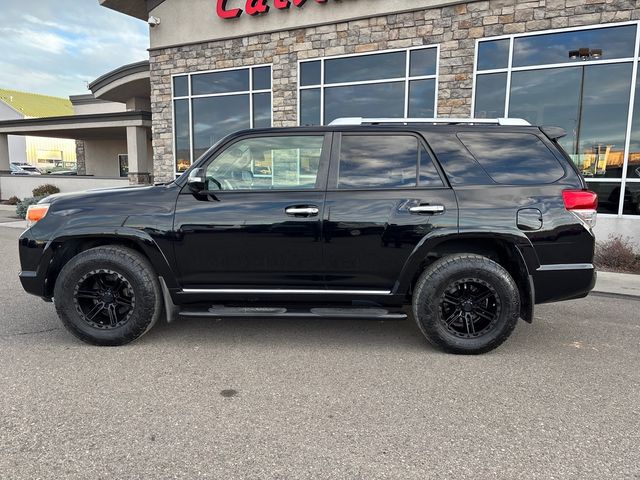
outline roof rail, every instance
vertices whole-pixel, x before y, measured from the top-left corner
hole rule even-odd
[[[488,124],[506,126],[532,126],[529,122],[523,119],[515,118],[497,118],[491,119],[459,118],[373,118],[351,117],[337,118],[329,124],[330,126],[349,125],[391,124],[413,124],[417,123],[432,124]]]

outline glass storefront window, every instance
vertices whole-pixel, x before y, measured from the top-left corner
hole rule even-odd
[[[249,95],[232,95],[226,96],[196,98],[192,100],[193,130],[193,148],[194,160],[201,156],[208,148],[227,135],[236,131],[250,128],[249,103]]]
[[[253,82],[252,86],[253,90],[267,90],[271,88],[271,67],[259,67],[253,69]]]
[[[507,73],[496,73],[479,75],[476,78],[475,103],[475,118],[497,118],[504,117],[505,98],[507,78]]]
[[[478,61],[477,70],[489,70],[494,69],[507,68],[508,64],[509,49],[510,39],[503,39],[501,40],[497,40],[481,42],[478,47]]]
[[[321,103],[320,88],[315,89],[301,90],[300,95],[300,125],[319,125],[321,122],[321,116],[320,107]]]
[[[272,120],[271,66],[257,66],[244,68],[209,72],[198,72],[173,77],[174,111],[175,168],[177,173],[185,171],[194,161],[214,144],[229,134],[242,129],[271,127]]]
[[[321,74],[321,60],[316,60],[318,61],[304,62],[300,64],[300,82],[301,86],[315,85],[319,85],[322,83]]]
[[[406,76],[406,52],[394,52],[390,53],[346,57],[342,58],[328,59],[325,62],[325,84],[331,84],[368,81],[392,78],[401,78]]]
[[[419,47],[400,51],[380,52],[322,59],[307,60],[300,63],[299,71],[300,79],[299,100],[299,124],[304,125],[327,124],[339,117],[434,117],[436,112],[438,47]]]
[[[564,63],[572,61],[581,62],[581,58],[570,59],[569,52],[580,49],[595,50],[602,50],[599,58],[606,59],[629,58],[634,56],[634,50],[636,30],[636,25],[626,25],[622,26],[591,29],[517,37],[514,40],[513,67]],[[589,57],[590,60],[596,60],[596,57]]]
[[[421,49],[410,51],[410,71],[409,75],[412,77],[423,76],[436,75],[437,56],[437,49],[431,48],[427,49]]]
[[[190,140],[189,109],[189,100],[174,100],[174,121],[175,143],[175,159],[177,171],[183,171],[187,169],[191,163]]]
[[[427,80],[415,80],[410,82],[409,89],[409,110],[408,117],[413,118],[431,118],[435,117],[433,97],[435,96],[436,83],[435,79],[429,79]]]
[[[640,215],[640,183],[634,182],[626,182],[625,184],[623,202],[623,214],[636,215]]]
[[[616,215],[638,215],[640,183],[640,76],[633,72],[640,69],[640,52],[635,51],[636,37],[640,35],[640,22],[535,34],[526,34],[479,41],[477,58],[474,93],[474,116],[478,118],[499,117],[506,104],[505,116],[525,119],[533,124],[563,127],[568,134],[558,141],[588,181],[589,187],[598,193],[601,213]],[[513,46],[511,60],[508,51],[509,41]],[[507,56],[495,53],[501,49],[507,52]],[[631,85],[635,74],[637,85]]]
[[[327,124],[340,117],[379,117],[383,111],[385,117],[403,117],[403,111],[405,86],[403,82],[335,87],[325,88],[325,119]]]
[[[240,91],[247,91],[250,89],[249,84],[249,69],[243,69],[241,70],[235,70],[207,73],[192,75],[191,78],[192,82],[191,87],[192,91],[192,95],[200,95],[224,93],[228,93]]]
[[[184,76],[178,76],[174,77],[173,82],[173,91],[174,97],[183,97],[189,95],[188,86],[188,78],[185,74]]]
[[[633,117],[628,157],[627,173],[626,177],[630,179],[640,179],[640,76],[638,76],[636,81],[635,90],[635,102],[633,110]]]
[[[619,206],[621,187],[621,182],[589,182],[589,189],[595,192],[598,196],[598,212],[600,213],[617,215]]]

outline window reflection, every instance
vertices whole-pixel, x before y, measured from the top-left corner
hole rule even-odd
[[[190,166],[190,150],[189,127],[189,101],[185,99],[183,100],[176,100],[174,103],[174,122],[176,154],[176,171],[179,172],[185,171]]]
[[[435,80],[429,79],[427,80],[415,80],[410,82],[409,91],[409,117],[414,118],[432,118],[435,116],[434,111],[435,91]]]
[[[569,134],[559,141],[585,176],[621,178],[622,171],[632,64],[628,63],[621,64],[597,65],[515,72],[512,75],[511,95],[509,117],[525,118],[533,124],[561,126]]]
[[[188,76],[178,76],[173,78],[174,93],[174,97],[188,96]]]
[[[217,142],[229,134],[241,129],[270,127],[272,123],[271,66],[259,66],[228,70],[188,74],[173,77],[173,97],[188,97],[174,100],[174,129],[176,172],[184,172],[191,163],[191,158],[196,159]],[[191,92],[188,91],[191,82]]]
[[[371,136],[343,135],[341,143],[341,148],[338,181],[338,188],[396,187],[409,186],[416,186],[416,177],[417,163],[419,159],[418,142],[416,137],[383,135]]]
[[[313,85],[321,85],[321,61],[317,60],[319,61],[303,62],[300,65],[300,83],[302,86]]]
[[[635,88],[635,104],[633,110],[633,118],[629,149],[627,173],[627,178],[636,179],[640,179],[640,76],[638,76]]]
[[[474,113],[475,118],[497,118],[504,117],[504,112],[507,77],[507,73],[497,73],[495,74],[485,74],[476,76],[476,88]]]
[[[640,183],[632,182],[634,183],[628,182],[625,185],[623,203],[623,213],[633,215],[640,215]]]
[[[428,48],[426,49],[418,49],[410,51],[410,76],[414,77],[419,76],[436,75],[437,55],[437,48]]]
[[[404,98],[405,86],[404,82],[395,82],[382,84],[359,85],[340,87],[333,87],[325,89],[325,122],[329,123],[337,118],[346,117],[381,117],[402,118],[404,114]]]
[[[569,62],[568,52],[582,48],[603,49],[602,59],[628,58],[634,56],[634,50],[636,29],[636,25],[624,25],[626,26],[611,27],[588,30],[580,30],[514,38],[513,67],[562,63]]]
[[[457,135],[495,182],[503,184],[520,185],[533,184],[552,183],[564,176],[565,172],[561,165],[549,149],[539,138],[532,134],[496,133],[490,136],[479,133],[464,132]]]
[[[268,93],[253,94],[254,110],[253,108],[254,119],[253,128],[267,128],[271,126],[271,94]]]
[[[300,125],[321,125],[320,103],[321,105],[320,89],[308,89],[300,91]]]
[[[480,42],[478,46],[478,70],[486,70],[504,68],[508,67],[509,47],[510,39],[502,39],[498,40]]]
[[[192,95],[212,94],[236,92],[245,91],[249,91],[249,69],[236,70],[198,74],[192,76]]]
[[[354,56],[341,58],[329,59],[325,61],[325,84],[335,83],[354,82],[372,80],[378,80],[388,78],[400,78],[406,76],[406,52],[394,52],[371,55]]]
[[[587,187],[598,195],[598,212],[606,214],[618,214],[618,209],[621,190],[621,182],[589,182]]]
[[[194,159],[199,157],[212,145],[227,135],[239,130],[250,128],[249,105],[249,95],[234,95],[193,99],[193,139]]]

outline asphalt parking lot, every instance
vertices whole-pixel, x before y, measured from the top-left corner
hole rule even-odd
[[[60,327],[52,306],[23,293],[18,281],[17,239],[19,230],[0,227],[0,479],[73,478],[215,478],[476,479],[616,479],[640,477],[640,301],[599,296],[538,308],[533,326],[521,322],[512,338],[499,350],[476,358],[445,355],[428,346],[412,322],[313,320],[187,320],[160,325],[136,343],[120,348],[97,348],[82,344]]]

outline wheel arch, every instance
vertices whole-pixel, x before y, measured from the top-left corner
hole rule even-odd
[[[521,300],[521,318],[528,322],[532,321],[535,295],[532,274],[540,265],[532,245],[528,238],[522,234],[515,234],[511,232],[493,232],[489,233],[476,232],[472,233],[451,235],[436,238],[426,239],[411,254],[403,269],[399,280],[396,285],[396,293],[411,296],[418,279],[425,268],[438,259],[448,255],[466,253],[482,255],[495,261],[506,269],[515,280],[520,292]]]
[[[140,254],[149,261],[157,276],[162,277],[169,288],[177,287],[177,279],[169,261],[162,250],[150,235],[142,231],[124,227],[119,227],[109,231],[102,230],[98,231],[90,230],[58,235],[48,243],[44,253],[49,257],[45,283],[45,295],[52,296],[57,278],[64,265],[78,254],[92,248],[103,246],[121,246],[129,248]]]

